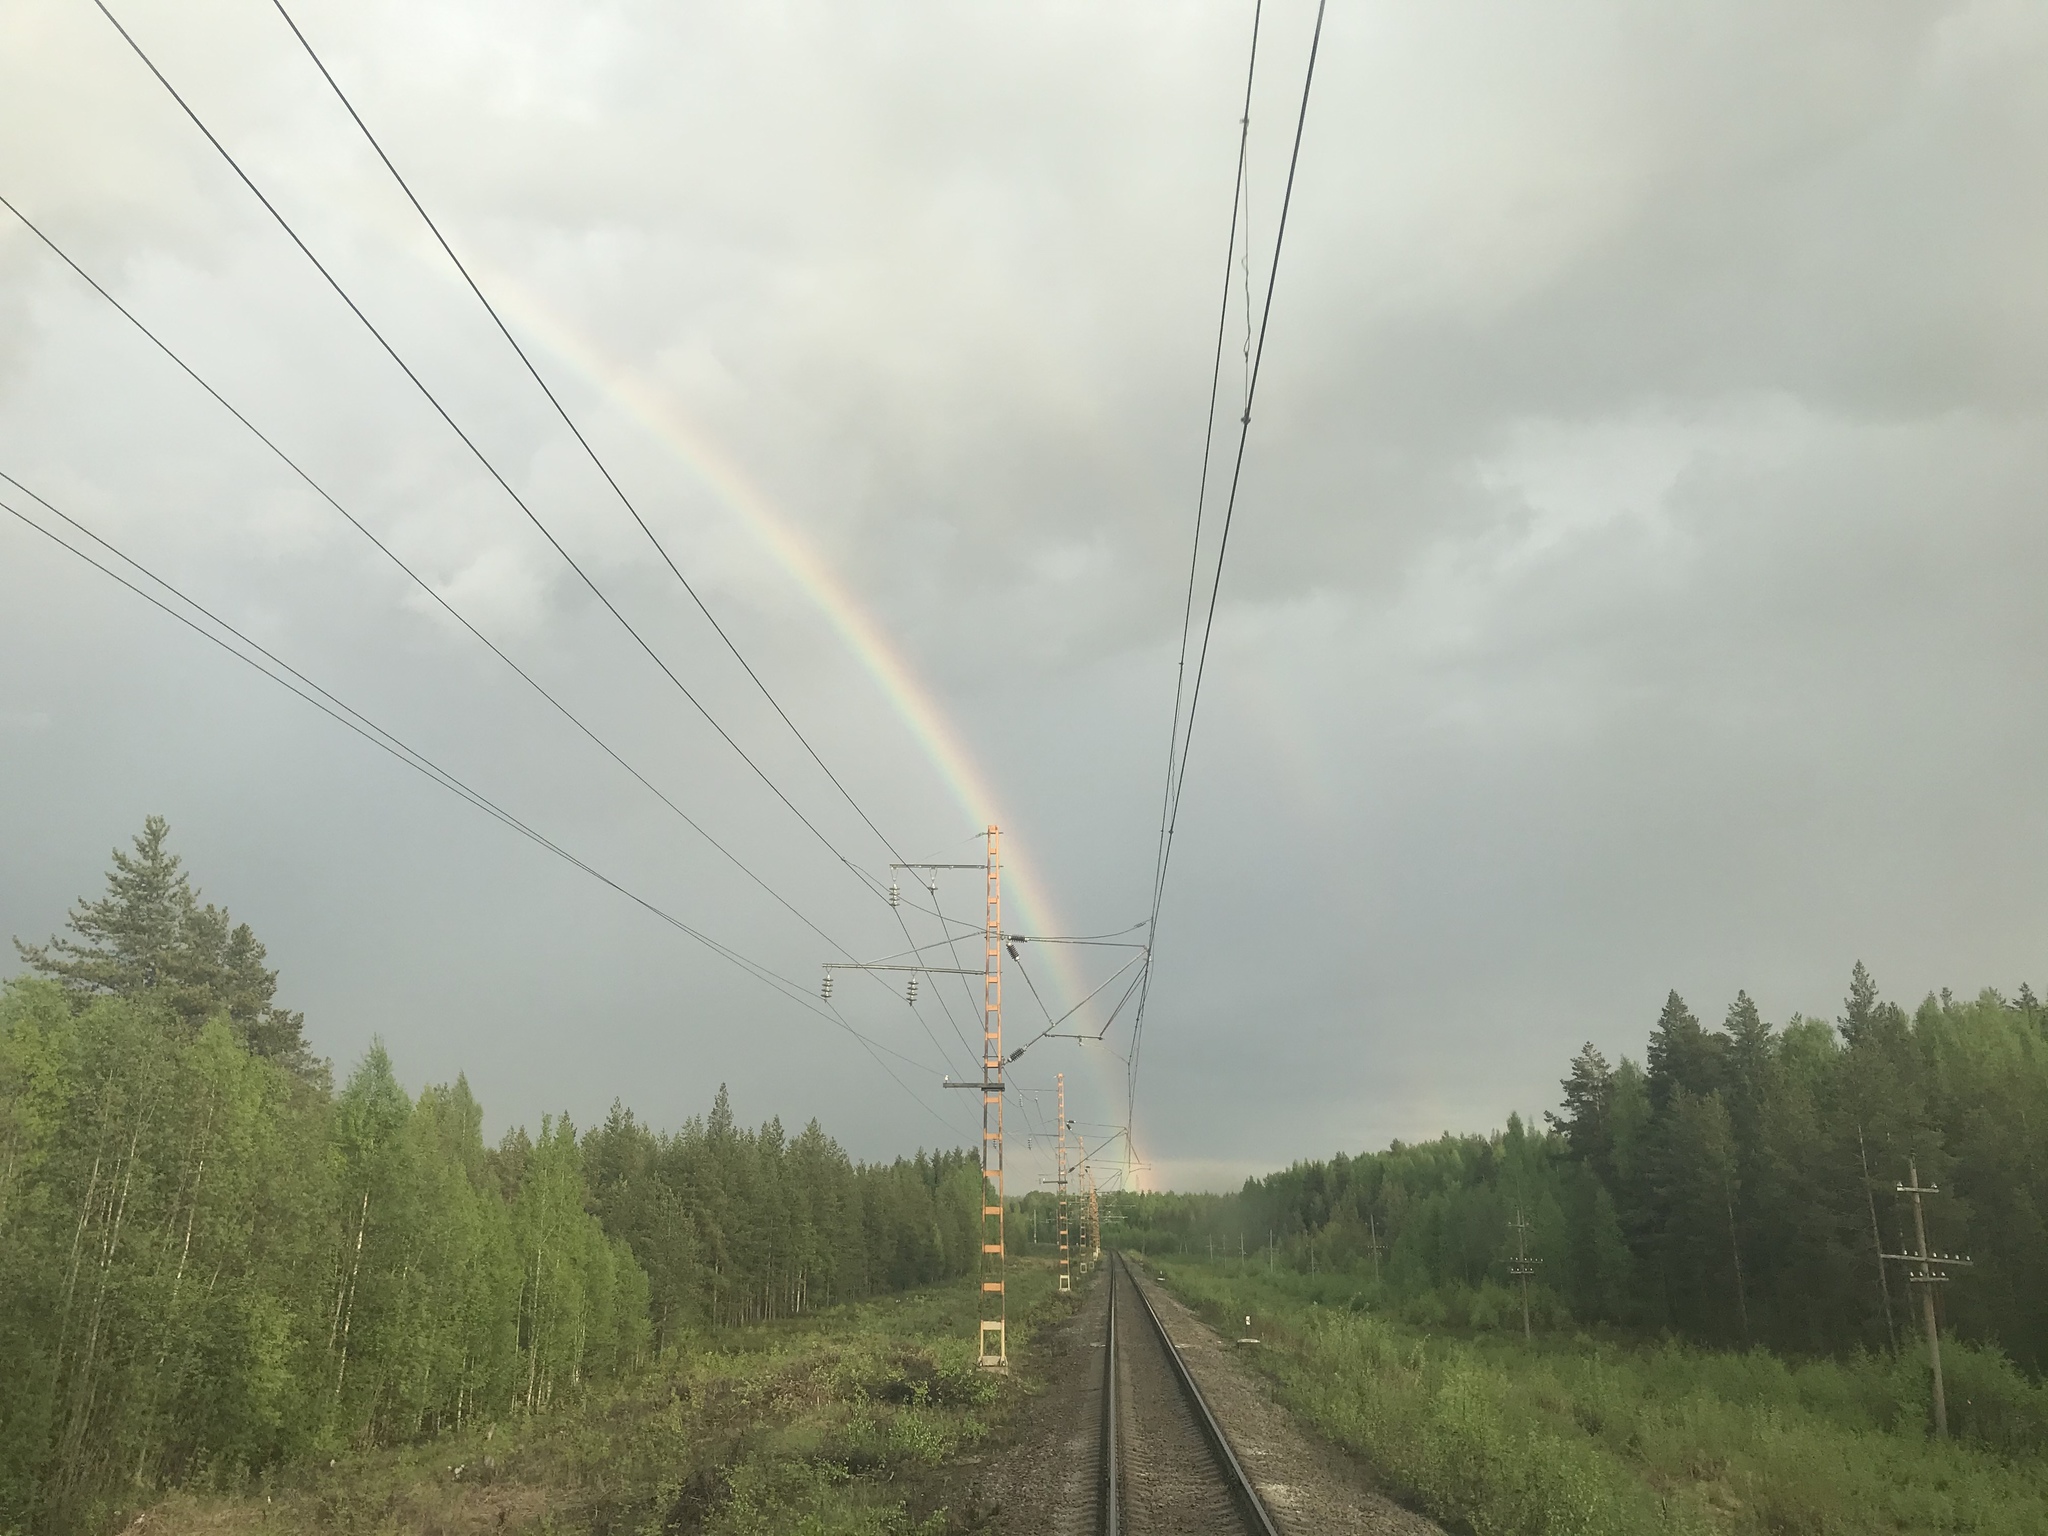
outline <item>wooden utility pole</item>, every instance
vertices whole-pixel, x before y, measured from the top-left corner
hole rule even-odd
[[[1971,1265],[1969,1257],[1931,1253],[1927,1247],[1922,1196],[1940,1193],[1937,1185],[1919,1186],[1916,1160],[1909,1160],[1909,1182],[1896,1185],[1897,1192],[1912,1196],[1917,1254],[1886,1254],[1881,1257],[1910,1264],[1909,1283],[1919,1290],[1926,1337],[1930,1355],[1934,1427],[1937,1438],[1947,1438],[1946,1406],[1934,1289],[1949,1279],[1946,1268]]]
[[[1525,1343],[1533,1340],[1529,1303],[1529,1282],[1541,1260],[1526,1255],[1526,1239],[1528,1224],[1522,1211],[1518,1205],[1513,1223],[1517,1234],[1517,1255],[1509,1265],[1509,1273],[1518,1280],[1525,1337]]]
[[[1064,1106],[1064,1074],[1056,1075],[1058,1098],[1059,1129],[1057,1161],[1058,1269],[1058,1291],[1063,1294],[1071,1292],[1066,1145],[1067,1119]]]

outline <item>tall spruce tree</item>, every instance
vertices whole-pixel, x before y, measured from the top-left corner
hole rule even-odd
[[[1650,1037],[1647,1050],[1648,1084],[1652,1105],[1661,1113],[1680,1089],[1701,1097],[1721,1087],[1727,1037],[1706,1031],[1675,990],[1670,992]]]
[[[1572,1061],[1570,1075],[1562,1081],[1565,1112],[1563,1117],[1546,1111],[1545,1121],[1563,1136],[1572,1155],[1605,1181],[1613,1181],[1613,1134],[1610,1122],[1615,1076],[1601,1052],[1589,1041]]]
[[[168,850],[169,827],[163,816],[151,814],[129,852],[114,849],[103,898],[78,901],[67,918],[72,937],[54,937],[45,945],[14,944],[29,969],[59,981],[79,1009],[106,995],[155,1003],[189,1035],[208,1019],[225,1015],[233,1032],[252,1054],[280,1061],[306,1076],[320,1071],[303,1038],[303,1014],[276,1006],[277,972],[265,966],[266,950],[247,923],[235,924],[225,908],[202,903],[179,857]]]

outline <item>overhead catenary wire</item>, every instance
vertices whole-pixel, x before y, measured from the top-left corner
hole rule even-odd
[[[28,527],[375,746],[540,847],[571,865],[812,1013],[845,1030],[868,1051],[885,1073],[941,1124],[958,1131],[879,1060],[878,1051],[905,1057],[868,1038],[835,1013],[818,1007],[800,986],[649,900],[561,846],[304,674],[2,469],[1,478],[248,649],[244,651],[70,542],[2,498],[0,508]]]
[[[1165,858],[1165,843],[1172,810],[1176,763],[1180,753],[1181,712],[1186,682],[1186,662],[1199,569],[1202,531],[1205,518],[1224,345],[1246,188],[1250,114],[1262,13],[1262,0],[1256,0],[1250,45],[1227,249],[1212,366],[1212,375],[1199,477],[1172,712],[1153,885],[1151,925],[1155,925]]]
[[[1222,576],[1240,486],[1253,408],[1260,374],[1308,108],[1326,0],[1319,0],[1273,251],[1248,382],[1235,457],[1192,689],[1189,696],[1187,724],[1181,739],[1180,758],[1173,791],[1175,819],[1182,794],[1219,596]],[[1173,827],[1169,824],[1161,873],[1162,885],[1170,858]]]
[[[1212,374],[1198,484],[1165,770],[1146,938],[1148,962],[1140,981],[1140,1001],[1133,1023],[1133,1048],[1127,1064],[1127,1115],[1135,1114],[1135,1074],[1132,1066],[1149,999],[1151,971],[1151,946],[1155,943],[1167,860],[1167,843],[1174,810],[1175,767],[1180,755],[1182,710],[1187,679],[1186,670],[1214,443],[1217,406],[1234,271],[1241,243],[1248,250],[1249,238],[1239,242],[1247,185],[1250,118],[1263,7],[1262,0],[1255,0],[1227,245],[1212,364]]]
[[[1148,926],[1148,959],[1133,1027],[1127,1074],[1127,1124],[1134,1120],[1136,1088],[1159,920],[1227,551],[1240,487],[1256,391],[1259,380],[1318,53],[1326,0],[1318,1],[1262,309],[1247,377],[1239,432],[1192,685],[1188,689],[1185,728],[1181,725],[1179,705],[1200,549],[1200,520],[1205,505],[1222,350],[1232,272],[1227,258],[1207,432],[1205,442],[1180,663],[1177,673],[1175,712],[1156,858],[1151,917]],[[1245,185],[1250,105],[1256,63],[1258,11],[1255,7],[1254,30],[1240,137],[1238,182],[1233,196],[1232,251],[1235,255],[1240,208]]]
[[[1131,948],[1145,948],[1144,940],[1124,940],[1122,936],[1146,927],[1147,919],[1142,919],[1123,929],[1096,935],[1063,935],[1005,934],[1005,938],[1036,944]]]
[[[1041,997],[1027,968],[1023,963],[1021,955],[1013,946],[1011,951],[1013,968],[1023,977],[1030,992],[1041,1013],[1047,1020],[1048,1029],[1056,1027],[1050,1010]]]
[[[274,7],[361,133],[571,434],[693,603],[788,729],[866,826],[897,860],[902,856],[794,722],[690,582],[522,346],[320,56],[281,0],[273,0]]]
[[[1055,1018],[1048,1015],[1049,1021],[1046,1028],[1014,1050],[1007,1059],[1014,1061],[1031,1045],[1042,1039],[1052,1036],[1060,1024],[1091,1002],[1127,971],[1142,964],[1145,958],[1141,955],[1128,960],[1085,997]],[[1093,1036],[1066,1036],[1061,1038],[1093,1039],[1099,1041],[1122,1007],[1121,1000],[1117,1008],[1112,1011],[1101,1033]],[[1130,989],[1136,985],[1138,978],[1134,976],[1124,996],[1127,1001]],[[1026,972],[1027,985],[1030,979]]]
[[[247,189],[478,462],[606,610],[727,745],[830,854],[876,896],[882,895],[875,877],[843,853],[736,740],[697,697],[565,547],[337,279],[106,4],[104,0],[92,2]]]
[[[1132,980],[1103,1025],[1094,1038],[1099,1042],[1104,1041],[1109,1031],[1124,1008],[1130,1001],[1133,994],[1138,991],[1148,972],[1150,958],[1148,953],[1146,960],[1146,965]]]

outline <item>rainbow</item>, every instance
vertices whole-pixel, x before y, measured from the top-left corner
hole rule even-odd
[[[996,793],[944,709],[876,621],[742,463],[682,411],[656,383],[626,363],[608,355],[518,279],[500,270],[485,269],[494,303],[592,389],[656,440],[725,508],[736,514],[823,615],[860,663],[936,769],[971,826],[1001,824]],[[1046,933],[1061,931],[1054,908],[1032,866],[1007,836],[1002,847],[1009,928]],[[1054,1008],[1069,1008],[1091,990],[1065,946],[1050,946]],[[1123,1084],[1116,1058],[1104,1050],[1083,1050],[1106,1105],[1122,1104]]]
[[[607,355],[544,304],[531,290],[501,271],[488,274],[494,302],[611,404],[663,445],[723,507],[737,515],[828,621],[913,735],[972,827],[1000,823],[997,795],[937,699],[820,554],[737,459],[681,411],[655,383],[629,365]],[[1022,906],[1020,927],[1051,931],[1051,905],[1028,865],[1011,852],[1006,838],[1003,852],[1009,899]]]
[[[468,261],[500,310],[597,394],[661,445],[719,504],[738,517],[838,633],[933,765],[971,826],[1001,825],[998,797],[946,712],[876,621],[742,463],[681,409],[656,382],[601,348],[521,279],[473,255]],[[1007,926],[1016,931],[1061,932],[1061,924],[1037,874],[1009,836],[1002,847]],[[1064,1011],[1091,991],[1065,946],[1051,946],[1051,1006]],[[1121,1106],[1125,1089],[1118,1058],[1105,1049],[1080,1051],[1105,1106]],[[429,245],[377,219],[391,242],[452,286],[456,276]],[[1132,1136],[1122,1143],[1126,1187],[1143,1187]]]
[[[663,446],[723,506],[737,515],[836,631],[932,763],[971,826],[1001,824],[994,789],[939,702],[880,626],[744,465],[679,409],[672,397],[623,360],[609,356],[511,274],[493,271],[488,280],[496,303],[602,397]],[[1061,933],[1052,903],[1014,841],[1004,841],[1004,895],[1017,932]],[[1090,991],[1065,946],[1050,946],[1054,1008],[1069,1008]],[[1107,1105],[1122,1103],[1122,1078],[1109,1051],[1080,1051]],[[1126,1187],[1140,1186],[1129,1143],[1125,1141]]]

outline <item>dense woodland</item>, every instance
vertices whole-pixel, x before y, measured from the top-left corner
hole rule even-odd
[[[756,1132],[737,1126],[722,1088],[708,1117],[659,1136],[617,1107],[603,1126],[580,1135],[564,1115],[486,1145],[481,1108],[464,1081],[407,1094],[380,1045],[339,1086],[305,1045],[302,1018],[276,1005],[277,979],[252,931],[197,896],[154,817],[129,852],[117,851],[104,898],[74,908],[68,938],[18,947],[29,972],[0,991],[0,1528],[75,1529],[175,1481],[240,1479],[295,1456],[428,1436],[451,1426],[543,1411],[697,1333],[965,1273],[974,1257],[978,1172],[966,1152],[859,1166],[814,1123],[791,1139],[774,1120]]]
[[[1884,1000],[1859,962],[1838,1022],[1796,1017],[1774,1029],[1743,994],[1711,1030],[1673,992],[1650,1033],[1645,1066],[1585,1046],[1562,1081],[1562,1107],[1541,1132],[1512,1117],[1506,1131],[1297,1164],[1226,1197],[1119,1197],[1128,1242],[1197,1254],[1248,1255],[1299,1268],[1343,1269],[1456,1322],[1502,1317],[1518,1214],[1527,1221],[1527,1251],[1539,1261],[1538,1305],[1554,1317],[1671,1331],[1711,1345],[1763,1344],[1798,1353],[1896,1349],[1918,1336],[1918,1309],[1900,1266],[1879,1261],[1912,1245],[1911,1207],[1895,1192],[1912,1167],[1943,1192],[1925,1202],[1931,1248],[1976,1259],[1941,1291],[1945,1324],[2040,1375],[2048,1365],[2048,1010],[2023,986],[2017,998],[1930,996],[1911,1014]]]

